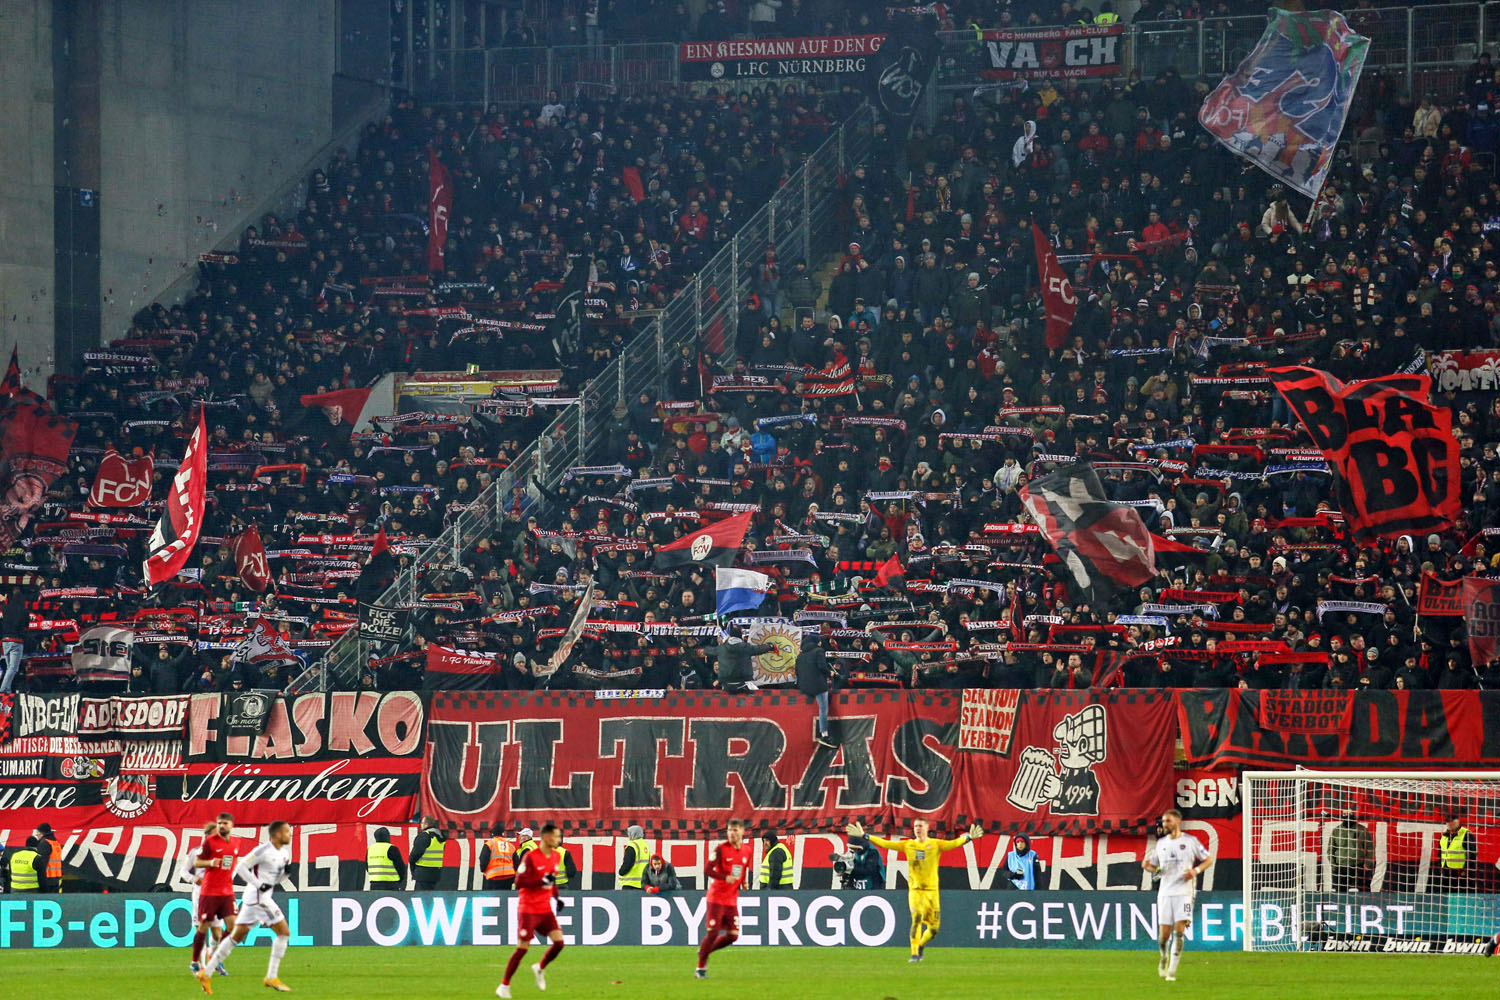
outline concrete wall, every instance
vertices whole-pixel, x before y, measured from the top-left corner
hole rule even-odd
[[[8,362],[11,344],[19,342],[23,368],[43,368],[42,375],[28,374],[27,382],[40,391],[49,367],[53,338],[54,221],[53,216],[53,101],[51,5],[37,0],[0,0],[0,179],[0,295],[0,368]]]
[[[243,227],[254,204],[271,193],[331,137],[335,26],[332,0],[105,0],[101,4],[101,279],[104,341],[123,335],[133,315],[196,264],[196,256]]]

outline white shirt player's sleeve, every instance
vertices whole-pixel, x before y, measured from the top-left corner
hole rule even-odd
[[[1208,851],[1196,837],[1190,837],[1193,848],[1194,865],[1208,859],[1210,855]]]

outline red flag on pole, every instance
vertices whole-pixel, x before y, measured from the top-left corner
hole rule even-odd
[[[427,257],[428,271],[441,272],[444,268],[446,246],[452,202],[452,185],[449,171],[438,157],[435,151],[429,150],[429,239]]]
[[[312,408],[316,407],[323,408],[331,423],[344,428],[347,434],[352,433],[361,416],[372,390],[371,388],[355,388],[300,396],[302,406]]]
[[[905,587],[905,570],[901,563],[897,553],[893,553],[890,557],[878,566],[875,578],[877,586],[899,589]]]
[[[1046,329],[1045,342],[1048,350],[1055,350],[1063,346],[1076,314],[1077,304],[1076,296],[1051,244],[1041,230],[1033,223],[1032,231],[1046,316]]]
[[[253,591],[260,593],[267,589],[271,581],[271,577],[264,547],[256,527],[253,523],[236,540],[234,550],[237,569],[242,582]]]
[[[148,587],[172,579],[187,561],[202,531],[205,500],[207,446],[203,412],[201,408],[198,425],[189,441],[182,463],[171,482],[162,514],[147,543],[148,554],[144,564],[144,573]]]

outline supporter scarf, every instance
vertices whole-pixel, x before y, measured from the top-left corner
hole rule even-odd
[[[1316,606],[1317,619],[1321,622],[1325,613],[1329,612],[1340,613],[1350,612],[1355,613],[1366,613],[1383,615],[1386,609],[1386,605],[1380,602],[1344,601],[1319,601]]]

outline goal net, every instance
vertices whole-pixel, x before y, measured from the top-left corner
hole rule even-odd
[[[1398,952],[1475,954],[1500,927],[1500,873],[1495,865],[1500,846],[1500,772],[1352,772],[1296,771],[1292,772],[1247,772],[1243,777],[1244,948],[1255,951]],[[1465,833],[1449,831],[1453,820]]]

